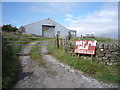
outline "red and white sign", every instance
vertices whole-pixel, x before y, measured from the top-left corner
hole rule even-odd
[[[98,41],[90,40],[76,40],[75,43],[75,53],[85,54],[89,54],[94,55],[95,54],[95,50],[97,42]]]

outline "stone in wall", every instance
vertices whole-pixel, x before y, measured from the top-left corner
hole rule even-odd
[[[96,44],[98,45],[96,51],[96,58],[97,62],[101,62],[105,64],[106,65],[118,65],[118,60],[120,57],[118,54],[118,46],[116,45],[111,45],[113,44],[109,45],[101,44]]]

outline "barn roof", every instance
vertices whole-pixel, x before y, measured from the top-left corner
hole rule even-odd
[[[51,19],[51,18],[48,18],[35,22],[25,25],[21,26],[24,27],[37,23],[38,23],[45,20],[50,20],[62,26],[63,27],[65,27],[67,30],[68,28],[67,29],[66,27],[58,23],[54,20]]]

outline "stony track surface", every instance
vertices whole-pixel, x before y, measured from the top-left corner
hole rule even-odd
[[[30,56],[20,56],[20,60],[22,67],[22,72],[20,74],[20,78],[18,82],[16,83],[15,88],[118,88],[117,85],[101,83],[96,80],[97,79],[92,79],[92,78],[84,74],[83,73],[83,72],[75,70],[69,66],[62,63],[58,60],[52,56],[47,54],[47,49],[45,45],[42,45],[41,48],[42,55],[42,59],[46,62],[46,66],[39,66],[39,63],[31,58]],[[29,52],[31,47],[29,46],[24,49],[24,52]],[[34,42],[33,44],[35,44]]]

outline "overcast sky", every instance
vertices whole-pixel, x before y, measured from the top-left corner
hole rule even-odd
[[[77,30],[77,36],[79,36],[82,34],[94,32],[96,36],[102,36],[118,38],[118,3],[116,2],[33,2],[35,3],[29,2],[2,2],[2,24],[11,24],[17,27],[28,24],[34,22],[39,21],[43,19],[50,18],[61,24],[69,29],[76,30]]]

